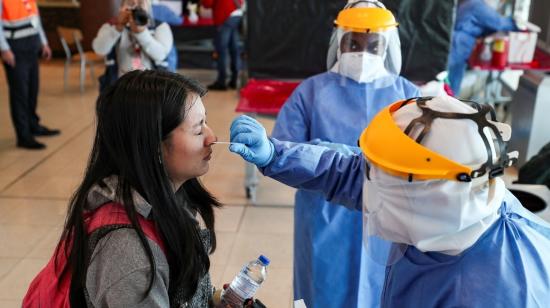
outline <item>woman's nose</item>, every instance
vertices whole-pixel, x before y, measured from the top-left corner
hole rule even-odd
[[[207,126],[206,128],[206,132],[207,136],[205,140],[205,145],[207,146],[211,146],[214,141],[215,143],[218,139],[217,136],[216,136],[211,128]]]

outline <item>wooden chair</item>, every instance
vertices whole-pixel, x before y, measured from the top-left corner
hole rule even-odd
[[[72,63],[80,63],[80,91],[84,92],[85,77],[86,65],[88,65],[90,69],[90,76],[94,85],[95,83],[95,79],[93,69],[93,64],[98,63],[104,63],[104,58],[96,54],[92,51],[84,51],[81,43],[83,38],[81,30],[76,28],[57,27],[57,31],[66,56],[64,71],[64,89],[67,89],[68,70]],[[73,54],[72,50],[77,51]]]

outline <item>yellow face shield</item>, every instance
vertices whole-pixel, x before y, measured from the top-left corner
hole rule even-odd
[[[352,7],[341,11],[338,15],[335,21],[336,26],[347,31],[360,32],[382,32],[397,27],[398,25],[392,13],[387,9],[375,7],[368,7],[354,8]]]
[[[489,179],[503,174],[503,169],[512,165],[516,160],[517,152],[505,153],[505,144],[502,130],[495,125],[491,106],[472,103],[478,113],[468,114],[435,111],[426,106],[426,102],[433,98],[428,97],[401,101],[396,102],[379,112],[360,136],[359,144],[364,154],[370,162],[390,174],[414,180],[424,180],[441,179],[468,182],[473,178],[480,177],[488,173]],[[421,144],[422,139],[428,132],[432,122],[435,118],[458,119],[467,119],[477,123],[479,132],[487,151],[488,159],[476,170],[447,158],[427,148]],[[417,104],[423,112],[422,116],[412,121],[404,131],[395,123],[392,114],[407,104]],[[411,138],[408,134],[411,128],[420,123],[424,128],[416,140]],[[494,140],[487,138],[485,128],[493,132]],[[488,115],[492,119],[487,119]]]

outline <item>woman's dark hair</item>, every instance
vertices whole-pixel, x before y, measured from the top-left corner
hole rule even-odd
[[[80,307],[84,302],[84,292],[88,258],[92,253],[88,248],[88,237],[83,217],[88,207],[87,194],[95,184],[101,184],[103,179],[113,175],[118,176],[117,200],[121,200],[133,227],[136,231],[148,257],[152,272],[156,270],[151,249],[137,219],[137,215],[132,198],[132,190],[137,191],[152,207],[150,216],[154,221],[163,238],[170,268],[170,286],[168,292],[172,301],[177,290],[184,300],[189,300],[196,291],[200,279],[208,272],[210,264],[208,254],[215,250],[214,217],[213,208],[221,205],[196,179],[187,180],[175,194],[162,160],[161,143],[184,119],[187,111],[191,107],[193,95],[204,96],[205,89],[196,81],[174,73],[151,71],[132,71],[122,76],[115,84],[104,91],[97,100],[97,131],[84,178],[71,199],[67,217],[61,239],[56,250],[56,256],[64,252],[67,257],[67,265],[62,274],[72,273],[71,292],[71,306]],[[211,236],[211,251],[205,251],[201,239],[197,222],[190,212],[199,212]],[[72,241],[72,247],[66,247],[61,253],[61,241]],[[147,295],[151,288],[156,275],[151,275]]]

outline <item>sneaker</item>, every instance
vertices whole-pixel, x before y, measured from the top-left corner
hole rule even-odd
[[[26,149],[35,150],[41,150],[46,148],[46,146],[32,138],[33,139],[18,140],[17,143],[17,147]]]
[[[218,90],[223,91],[227,90],[227,86],[219,82],[215,82],[212,84],[207,86],[208,90]]]
[[[38,126],[40,127],[36,130],[32,131],[32,134],[35,136],[53,136],[58,135],[60,134],[60,130],[56,129],[50,129],[44,126]]]

